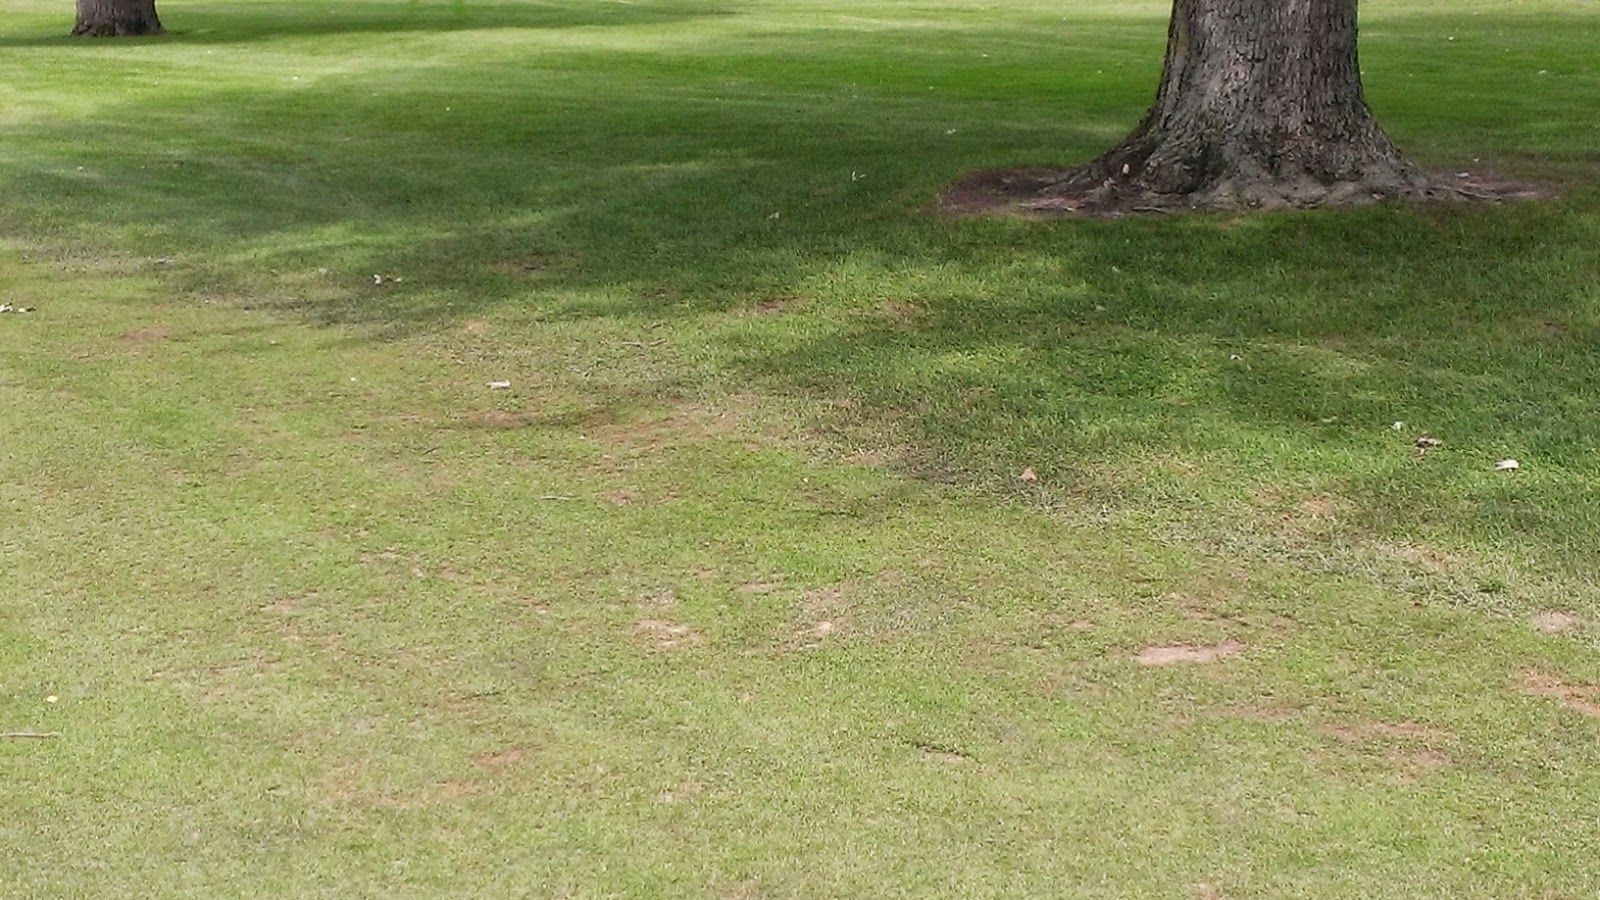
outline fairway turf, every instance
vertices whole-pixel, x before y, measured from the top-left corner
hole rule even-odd
[[[1593,897],[1600,889],[1600,124],[1600,13],[1582,1],[1364,4],[1362,59],[1370,103],[1399,144],[1428,167],[1543,179],[1562,191],[1554,202],[1110,221],[954,220],[931,212],[940,188],[971,169],[1086,161],[1136,123],[1157,83],[1167,4],[1065,2],[342,2],[163,2],[160,40],[74,41],[60,0],[22,0],[0,22],[0,303],[33,311],[0,313],[0,733],[0,895],[23,897]]]

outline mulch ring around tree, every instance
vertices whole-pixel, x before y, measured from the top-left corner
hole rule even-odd
[[[1079,170],[1038,167],[982,170],[966,174],[951,185],[933,204],[937,211],[954,217],[1107,218],[1202,210],[1251,211],[1246,207],[1220,207],[1195,203],[1187,196],[1109,191],[1099,186],[1085,189],[1064,187]],[[1408,202],[1497,202],[1517,200],[1547,200],[1559,198],[1564,191],[1557,185],[1505,176],[1489,171],[1430,173],[1429,188],[1399,199]],[[1337,202],[1317,201],[1303,207],[1358,206],[1393,198],[1359,192],[1345,192]],[[1300,204],[1286,203],[1278,208],[1293,208]]]

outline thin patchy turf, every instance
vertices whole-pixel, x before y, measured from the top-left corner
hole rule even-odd
[[[1422,897],[1589,896],[1600,891],[1597,836],[1597,467],[1600,199],[1592,113],[1600,21],[1579,2],[1374,6],[1365,22],[1368,94],[1390,133],[1429,167],[1483,166],[1564,186],[1557,203],[1126,222],[950,222],[927,210],[963,171],[1087,160],[1137,120],[1160,65],[1163,4],[586,3],[170,3],[161,41],[72,43],[59,4],[29,0],[0,24],[0,302],[35,309],[0,318],[0,731],[56,735],[0,738],[0,877],[17,896],[879,896]]]

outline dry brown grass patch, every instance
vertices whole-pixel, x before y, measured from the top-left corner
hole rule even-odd
[[[686,648],[698,643],[701,639],[701,635],[689,626],[663,619],[652,618],[639,621],[635,626],[635,636],[650,649],[654,651],[667,651]]]
[[[778,316],[802,307],[806,303],[805,298],[797,295],[780,295],[764,298],[748,308],[750,312],[758,315],[769,316]]]
[[[1441,729],[1414,722],[1355,721],[1330,723],[1321,726],[1319,730],[1340,743],[1360,750],[1381,752],[1382,757],[1398,781],[1407,784],[1417,783],[1453,764],[1449,749],[1456,741],[1455,735]]]
[[[684,445],[735,434],[743,425],[753,401],[746,399],[736,399],[715,405],[684,401],[672,402],[661,408],[632,415],[623,414],[614,409],[597,410],[584,418],[578,425],[587,437],[600,443],[618,446],[631,451],[650,451]]]
[[[418,785],[409,790],[389,784],[367,758],[349,758],[329,768],[317,782],[322,794],[340,805],[364,809],[413,810],[450,802],[482,793],[482,787],[460,780],[444,780]]]
[[[520,763],[527,754],[523,748],[511,747],[503,750],[479,754],[472,757],[473,763],[481,768],[493,771],[505,769]]]
[[[167,340],[170,335],[169,329],[161,325],[149,325],[131,331],[123,335],[123,341],[129,344],[137,346],[143,346],[161,342]]]
[[[1536,670],[1524,671],[1518,687],[1521,692],[1528,695],[1556,699],[1563,707],[1590,717],[1600,718],[1600,685],[1588,684],[1572,684],[1556,675]]]
[[[1537,613],[1531,617],[1531,623],[1535,630],[1547,634],[1560,634],[1580,628],[1585,624],[1583,619],[1565,612],[1545,610]]]
[[[838,586],[809,589],[801,597],[795,635],[805,648],[820,646],[824,641],[839,634],[847,623],[850,606],[845,588]]]

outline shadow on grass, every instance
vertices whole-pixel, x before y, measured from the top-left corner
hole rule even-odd
[[[144,43],[235,44],[335,35],[381,35],[499,29],[562,29],[596,27],[649,26],[732,14],[723,4],[645,0],[627,3],[547,2],[536,3],[475,0],[378,2],[374,0],[348,0],[326,6],[289,2],[241,2],[200,5],[162,12],[167,35]],[[0,37],[0,48],[82,44],[83,40],[67,37],[65,27],[60,33]]]
[[[1600,501],[1591,424],[1600,420],[1599,215],[1592,186],[1561,203],[1103,222],[947,221],[923,211],[940,187],[969,168],[1089,158],[1138,118],[1149,78],[1106,83],[1093,47],[1062,71],[1066,84],[1104,92],[1100,112],[1041,117],[1031,83],[1010,85],[980,66],[939,70],[896,36],[846,35],[801,55],[780,35],[692,55],[570,52],[488,63],[369,76],[337,72],[263,90],[195,84],[120,104],[115,117],[20,126],[5,174],[5,229],[177,261],[160,270],[179,293],[223,295],[393,337],[516,306],[540,321],[604,318],[666,328],[718,377],[839,399],[862,411],[851,439],[908,443],[917,468],[966,483],[1003,484],[1022,466],[1160,514],[1164,505],[1232,501],[1272,483],[1353,497],[1357,526],[1407,536],[1439,528],[1549,552],[1595,530],[1572,513],[1574,499]],[[813,55],[884,59],[872,84],[818,77]],[[548,28],[557,12],[610,17],[612,6],[494,7],[497,15]],[[1485,152],[1515,153],[1516,137],[1542,115],[1535,105],[1496,121]],[[1481,473],[1502,455],[1539,461],[1521,482],[1484,483]],[[939,49],[980,59],[990,37],[980,31]],[[1409,442],[1421,430],[1446,439],[1446,450],[1418,459]],[[273,33],[272,6],[253,6],[240,31]],[[1577,551],[1571,565],[1600,563],[1598,540]],[[365,14],[340,6],[329,18],[355,24]],[[1507,78],[1497,90],[1519,96],[1529,85]],[[382,20],[407,27],[401,6]]]

